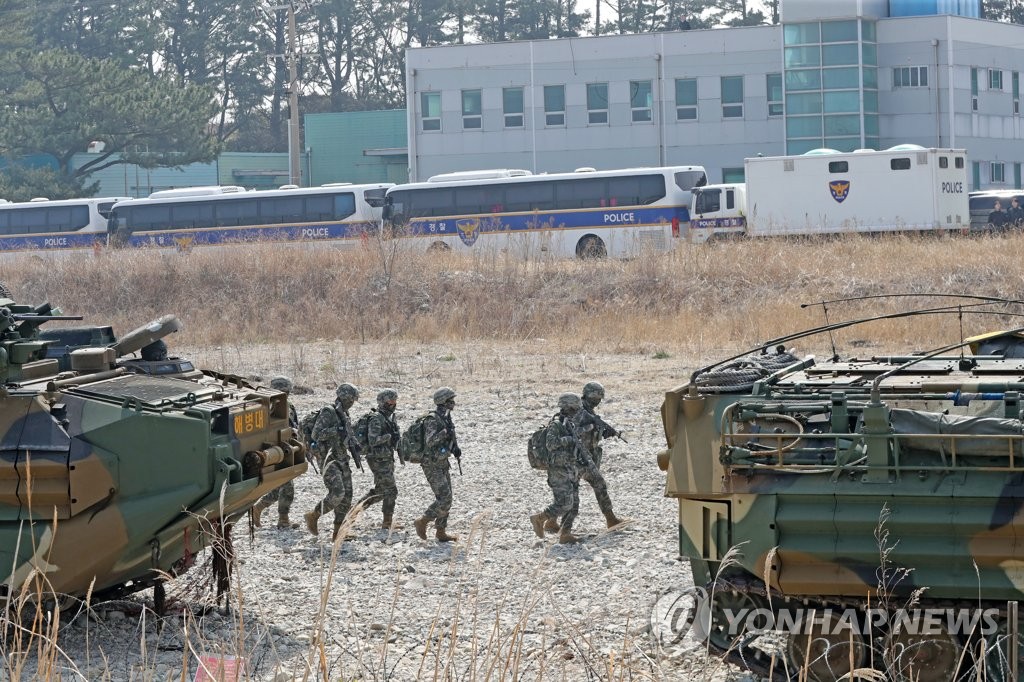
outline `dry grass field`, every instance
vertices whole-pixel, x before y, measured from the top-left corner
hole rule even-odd
[[[688,582],[686,566],[675,561],[675,512],[652,458],[664,444],[657,413],[663,390],[683,382],[693,368],[785,333],[824,323],[823,308],[799,305],[838,298],[896,293],[973,294],[1024,300],[1024,237],[1008,236],[973,238],[849,237],[825,240],[740,241],[694,246],[628,261],[517,260],[502,255],[410,254],[374,242],[357,252],[260,245],[183,253],[137,251],[52,257],[21,255],[0,261],[0,277],[21,303],[51,302],[93,324],[111,324],[119,335],[167,312],[179,315],[185,329],[168,340],[173,353],[191,356],[200,366],[261,377],[284,371],[312,392],[296,398],[301,413],[328,401],[339,381],[353,381],[364,391],[355,413],[367,409],[379,388],[398,389],[402,424],[427,407],[430,391],[443,384],[455,385],[466,476],[456,477],[452,525],[464,538],[452,548],[421,542],[406,529],[392,536],[379,530],[379,510],[352,519],[356,537],[337,548],[300,530],[257,529],[253,545],[239,535],[233,613],[196,616],[188,607],[157,632],[143,594],[130,600],[122,618],[117,605],[66,626],[37,621],[34,634],[2,618],[0,680],[190,680],[200,653],[235,653],[249,660],[248,680],[556,679],[628,680],[735,679],[738,675],[697,654],[685,660],[665,659],[644,633],[651,603],[659,592]],[[609,390],[601,414],[626,430],[630,444],[608,443],[605,469],[616,508],[635,521],[622,532],[605,533],[589,489],[581,489],[581,529],[588,541],[571,549],[534,539],[525,517],[548,501],[547,486],[522,460],[525,437],[552,412],[553,398],[590,380],[601,380]],[[840,331],[834,337],[841,352],[865,345],[907,350],[941,345],[959,338],[961,322],[953,316],[884,320]],[[828,320],[835,321],[952,301],[927,297],[829,304]],[[399,470],[399,516],[406,526],[431,497],[415,466]],[[964,333],[1024,324],[1007,305],[1006,316],[964,316]],[[323,493],[320,480],[310,474],[298,480],[294,519]],[[797,343],[799,351],[829,353],[828,337]],[[198,578],[178,580],[171,597],[190,598]],[[356,495],[369,486],[366,474],[356,474]]]

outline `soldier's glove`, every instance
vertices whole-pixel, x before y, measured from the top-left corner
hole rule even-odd
[[[462,454],[461,448],[456,444],[452,449],[451,451],[454,456],[458,459],[461,458]]]

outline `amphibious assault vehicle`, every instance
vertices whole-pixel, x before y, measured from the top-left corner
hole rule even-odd
[[[0,294],[0,528],[0,601],[25,595],[64,604],[67,596],[117,596],[155,585],[158,607],[163,595],[162,581],[186,571],[206,545],[224,550],[230,525],[253,506],[260,496],[306,471],[305,452],[288,422],[287,394],[213,372],[189,372],[186,379],[152,374],[121,357],[145,347],[160,346],[159,339],[179,326],[171,315],[140,328],[116,342],[99,333],[96,345],[80,344],[57,357],[46,357],[47,346],[58,341],[40,338],[39,326],[51,320],[82,319],[63,316],[48,304],[30,307]]]
[[[840,358],[833,345],[825,360],[789,353],[787,345],[814,334],[827,333],[879,318],[867,318],[826,325],[769,341],[752,351],[695,371],[689,382],[666,393],[662,414],[668,448],[657,456],[667,474],[666,495],[678,499],[680,555],[689,561],[695,587],[688,633],[724,659],[774,679],[1015,680],[1024,672],[1016,601],[1024,597],[1024,336],[1020,328],[889,355]],[[1006,312],[1005,302],[996,310],[982,300],[882,316],[951,314],[991,323],[992,319],[965,314]]]

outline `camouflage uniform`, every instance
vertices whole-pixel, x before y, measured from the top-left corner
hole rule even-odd
[[[581,470],[594,465],[589,453],[582,448],[582,444],[576,435],[576,422],[574,418],[582,409],[581,399],[573,394],[563,394],[558,401],[560,411],[551,421],[545,432],[546,448],[550,457],[547,473],[548,484],[552,491],[554,499],[552,504],[542,511],[529,517],[536,536],[543,538],[545,529],[551,524],[560,528],[559,542],[564,543],[574,543],[579,539],[570,532],[578,512],[579,504],[579,481]]]
[[[430,520],[434,522],[437,539],[443,542],[452,541],[458,537],[446,534],[449,513],[453,500],[450,470],[449,456],[461,457],[461,450],[457,442],[455,429],[450,413],[454,405],[455,392],[446,386],[434,392],[433,398],[437,408],[424,422],[424,451],[421,465],[425,476],[435,496],[435,500],[415,523],[417,534],[425,540],[425,529]]]
[[[587,408],[584,402],[584,408],[577,413],[574,420],[578,426],[577,431],[584,446],[590,453],[592,458],[592,465],[584,467],[581,472],[581,478],[590,484],[594,492],[596,500],[603,515],[608,516],[613,514],[612,503],[606,482],[600,470],[601,461],[603,456],[603,449],[600,444],[603,437],[601,428],[587,417],[595,415],[593,410]]]
[[[352,428],[348,413],[338,402],[335,405],[321,410],[312,431],[312,438],[320,452],[326,453],[322,473],[322,477],[328,492],[319,505],[320,513],[325,514],[333,510],[335,526],[340,525],[351,508],[353,488],[349,454],[347,447]]]
[[[389,526],[392,519],[398,494],[394,466],[394,450],[397,445],[399,434],[399,429],[393,414],[386,414],[376,409],[370,411],[367,426],[367,436],[368,450],[366,454],[366,461],[374,477],[374,486],[361,501],[368,507],[378,502],[383,502],[382,509],[385,522]]]

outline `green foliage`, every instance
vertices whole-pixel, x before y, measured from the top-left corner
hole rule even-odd
[[[99,183],[85,184],[82,178],[74,178],[63,175],[51,168],[31,168],[16,164],[0,170],[0,197],[10,201],[18,202],[27,201],[37,197],[46,197],[52,199],[60,199],[93,196],[97,190]]]
[[[217,109],[209,88],[183,85],[167,77],[154,77],[107,59],[97,60],[58,50],[35,52],[20,50],[4,59],[0,95],[8,105],[0,111],[0,155],[12,160],[28,154],[48,153],[59,161],[59,183],[65,187],[81,184],[90,173],[118,163],[136,163],[146,168],[181,165],[214,159],[219,148],[206,130]],[[102,155],[79,168],[71,168],[72,155],[85,150],[91,141],[102,141],[105,145]]]

